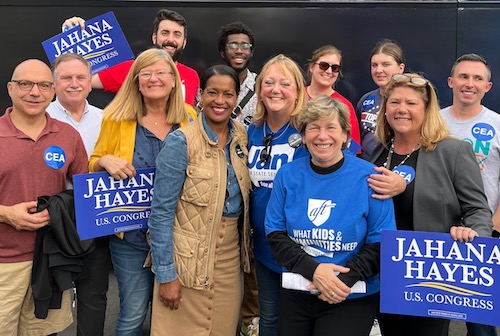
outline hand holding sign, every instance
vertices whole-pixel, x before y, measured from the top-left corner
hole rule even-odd
[[[136,171],[134,167],[124,159],[114,155],[108,154],[101,157],[95,164],[98,167],[94,167],[94,170],[98,171],[102,169],[107,171],[113,178],[118,179],[124,179],[133,177],[136,175]]]
[[[79,17],[74,17],[65,21],[63,25],[63,32],[43,42],[42,44],[50,62],[53,62],[59,55],[70,52],[78,54],[90,62],[93,74],[134,57],[129,45],[112,11],[86,21]]]
[[[462,242],[470,242],[474,240],[474,237],[478,237],[478,233],[470,228],[463,226],[454,226],[450,228],[450,233],[453,239]]]
[[[74,16],[74,17],[66,19],[63,24],[62,26],[62,30],[63,32],[75,27],[79,25],[82,30],[85,28],[85,21],[83,18]]]

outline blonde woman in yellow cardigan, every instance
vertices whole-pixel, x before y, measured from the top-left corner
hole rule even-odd
[[[179,127],[185,125],[196,117],[195,111],[183,101],[179,74],[171,57],[163,49],[147,49],[137,57],[123,85],[113,100],[104,110],[104,118],[99,137],[89,163],[89,171],[106,171],[115,178],[122,179],[134,176],[138,168],[155,167],[155,158],[162,148],[167,135]],[[120,298],[120,309],[116,326],[116,335],[141,335],[143,323],[147,313],[152,294],[153,278],[150,268],[142,267],[149,251],[145,230],[128,231],[118,236],[110,236],[110,250],[115,273],[117,278]]]

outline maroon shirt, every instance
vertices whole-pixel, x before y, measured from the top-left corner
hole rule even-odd
[[[46,112],[47,124],[35,141],[16,128],[12,122],[10,116],[12,108],[8,108],[4,115],[0,117],[0,151],[1,155],[0,170],[0,204],[7,206],[29,201],[35,201],[39,195],[54,195],[67,189],[66,179],[70,180],[73,175],[87,172],[87,155],[81,138],[77,131],[69,125],[53,119]],[[32,231],[18,231],[9,224],[0,222],[0,263],[12,263],[32,260],[36,233]]]

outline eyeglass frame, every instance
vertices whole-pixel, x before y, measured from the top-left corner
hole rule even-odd
[[[11,82],[13,82],[17,84],[20,90],[25,91],[31,91],[36,84],[37,86],[37,87],[40,91],[44,92],[48,92],[49,91],[53,88],[54,83],[50,81],[45,81],[35,82],[28,80],[18,80],[12,79]],[[43,84],[44,83],[50,84],[50,86],[46,88],[39,86],[39,84]],[[32,85],[28,88],[24,88],[23,89],[22,84],[29,84]]]
[[[264,164],[266,164],[269,159],[271,155],[272,143],[272,138],[274,133],[271,132],[265,136],[263,140],[264,144],[264,148],[260,153],[259,157],[261,162]]]
[[[429,85],[429,81],[425,78],[421,76],[410,76],[409,74],[401,73],[395,73],[397,74],[393,74],[391,79],[396,83],[401,82],[405,78],[409,80],[407,81],[417,86],[422,87]]]
[[[342,69],[342,65],[338,64],[330,64],[327,62],[321,61],[323,62],[316,62],[313,64],[318,65],[318,68],[323,71],[327,71],[330,67],[332,72],[333,73],[340,73]],[[327,65],[325,69],[325,64]]]
[[[227,47],[231,50],[236,50],[240,49],[245,51],[250,50],[251,50],[253,46],[251,43],[243,42],[244,43],[230,42],[232,43],[227,43],[226,46]],[[236,45],[236,48],[234,48],[234,45]],[[230,46],[233,45],[233,47]],[[249,47],[246,47],[247,46]]]
[[[164,78],[169,74],[175,77],[175,73],[171,71],[162,70],[158,70],[156,71],[152,71],[140,72],[134,77],[137,79],[151,80],[153,73],[158,79],[163,78]],[[165,73],[165,75],[162,74]]]

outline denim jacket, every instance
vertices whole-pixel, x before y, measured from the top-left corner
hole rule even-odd
[[[179,279],[184,287],[199,289],[208,289],[213,282],[213,275],[215,255],[215,245],[218,223],[222,218],[225,207],[230,212],[223,215],[231,216],[231,210],[241,212],[240,241],[241,263],[244,270],[249,272],[249,201],[250,181],[246,163],[248,159],[246,132],[242,126],[230,120],[230,137],[224,150],[218,148],[215,135],[202,118],[178,130],[167,137],[165,146],[158,156],[156,162],[157,171],[155,182],[155,192],[149,224],[152,247],[153,268],[157,282],[164,283]],[[242,197],[226,198],[228,171],[233,170]],[[243,204],[225,204],[226,199],[231,199]]]

